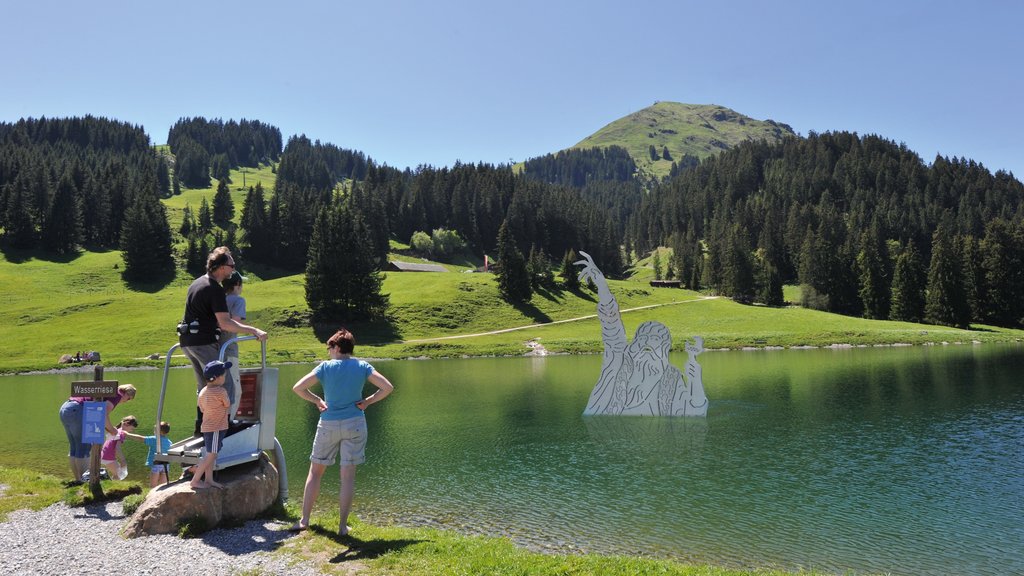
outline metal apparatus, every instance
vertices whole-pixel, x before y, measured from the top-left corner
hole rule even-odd
[[[231,420],[216,461],[215,470],[220,470],[259,459],[261,451],[271,452],[279,474],[279,498],[283,503],[287,498],[287,477],[283,449],[275,436],[278,383],[278,369],[266,366],[266,341],[261,341],[261,363],[259,367],[239,368],[240,390],[241,396],[236,414],[229,415]],[[199,463],[202,457],[203,439],[201,434],[173,443],[167,452],[161,452],[160,433],[157,427],[157,451],[153,463],[179,463],[184,467]],[[167,387],[171,356],[180,345],[176,343],[167,352],[161,389],[155,422],[161,422]],[[226,350],[230,344],[249,340],[256,340],[256,336],[240,336],[225,341],[220,348],[219,359],[223,361]]]

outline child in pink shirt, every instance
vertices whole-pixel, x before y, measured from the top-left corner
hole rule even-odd
[[[122,419],[114,435],[108,436],[101,449],[101,464],[108,472],[110,478],[116,480],[123,480],[128,476],[127,463],[122,448],[122,444],[126,434],[134,431],[137,426],[137,419],[129,414]]]

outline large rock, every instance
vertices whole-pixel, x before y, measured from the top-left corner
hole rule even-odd
[[[152,489],[142,504],[129,520],[122,533],[128,537],[136,537],[145,535],[177,533],[180,525],[184,522],[199,517],[204,518],[207,526],[212,528],[224,520],[246,520],[254,518],[272,505],[278,497],[279,473],[264,453],[260,459],[251,463],[235,466],[215,473],[217,481],[225,485],[223,489],[211,488],[193,490],[187,481],[180,481]]]

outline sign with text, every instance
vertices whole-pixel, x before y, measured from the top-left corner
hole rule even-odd
[[[78,381],[72,382],[72,387],[71,396],[80,397],[103,398],[117,396],[118,381],[112,381],[94,380],[92,381]]]
[[[90,444],[102,444],[105,439],[106,403],[105,401],[98,402],[83,402],[82,435],[82,442]]]

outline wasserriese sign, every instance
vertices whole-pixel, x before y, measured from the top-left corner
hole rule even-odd
[[[71,396],[99,398],[111,397],[117,395],[118,381],[97,381],[82,381],[72,382]]]

